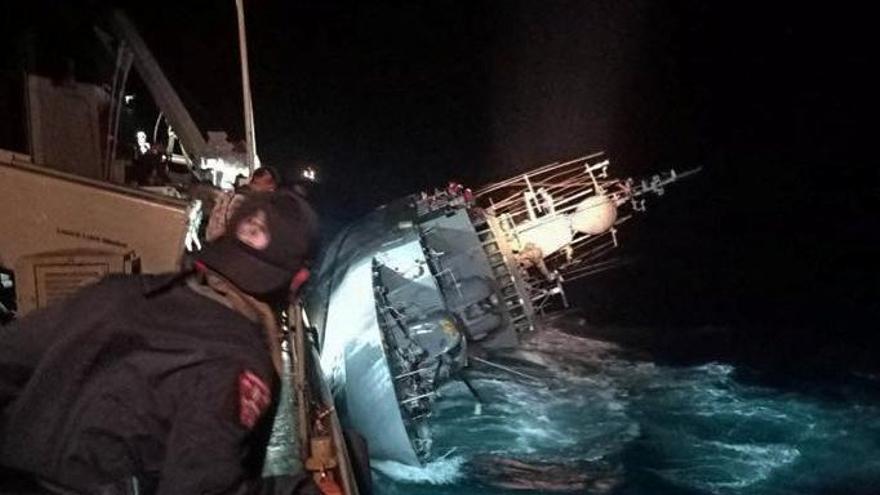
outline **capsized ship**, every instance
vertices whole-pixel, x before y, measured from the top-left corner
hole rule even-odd
[[[613,267],[618,228],[638,212],[644,211],[646,194],[663,195],[665,186],[694,172],[669,171],[643,180],[613,178],[609,173],[610,163],[601,152],[563,162],[552,163],[473,191],[451,182],[445,191],[407,196],[381,207],[342,231],[326,249],[306,302],[306,314],[321,346],[321,365],[329,380],[336,405],[346,425],[366,438],[371,458],[418,465],[432,459],[429,419],[439,387],[450,380],[467,380],[462,372],[472,360],[492,364],[481,357],[487,351],[516,347],[520,335],[536,330],[539,315],[552,307],[567,306],[565,283]]]

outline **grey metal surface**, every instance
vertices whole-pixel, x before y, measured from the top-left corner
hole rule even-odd
[[[431,255],[448,308],[456,314],[470,340],[497,343],[501,348],[516,345],[517,339],[514,329],[509,325],[511,317],[504,304],[504,297],[497,282],[483,245],[465,208],[459,208],[423,221],[419,225],[425,246]]]
[[[410,198],[405,198],[377,210],[344,231],[328,249],[316,277],[312,292],[306,299],[309,319],[319,331],[321,346],[321,364],[329,383],[344,423],[366,437],[371,457],[415,465],[420,464],[430,447],[425,424],[436,387],[463,363],[464,342],[454,319],[449,310],[426,255]]]
[[[329,377],[346,424],[360,433],[366,438],[371,458],[387,459],[409,464],[419,463],[401,414],[387,358],[373,298],[373,280],[371,259],[362,259],[351,267],[331,297],[329,315],[325,329],[325,340],[322,355],[322,368]]]

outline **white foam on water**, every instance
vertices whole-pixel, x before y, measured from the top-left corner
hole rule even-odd
[[[402,482],[438,485],[452,484],[462,478],[462,467],[465,461],[464,457],[458,456],[452,456],[429,462],[423,466],[412,466],[392,461],[371,461],[371,467],[394,480]]]
[[[706,453],[698,458],[690,459],[686,467],[656,470],[660,476],[676,484],[697,488],[715,493],[724,493],[739,492],[767,480],[780,469],[794,463],[801,455],[799,449],[784,445],[733,444],[715,441],[705,442]]]

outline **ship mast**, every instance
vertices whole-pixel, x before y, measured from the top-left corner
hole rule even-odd
[[[242,84],[243,106],[246,150],[246,157],[247,165],[251,174],[258,166],[256,151],[255,132],[253,109],[250,86],[246,33],[246,27],[243,0],[236,0],[236,5],[238,24]]]

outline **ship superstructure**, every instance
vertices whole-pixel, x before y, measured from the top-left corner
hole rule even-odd
[[[500,239],[499,248],[506,256],[514,259],[529,299],[538,312],[554,298],[567,307],[563,282],[570,282],[619,266],[620,260],[612,255],[619,244],[618,229],[636,214],[646,211],[646,195],[663,196],[666,185],[699,172],[699,168],[678,172],[673,169],[642,179],[618,178],[610,174],[611,163],[604,153],[600,152],[566,161],[551,163],[522,174],[485,186],[476,192],[476,203],[482,207],[486,221],[496,239]]]

